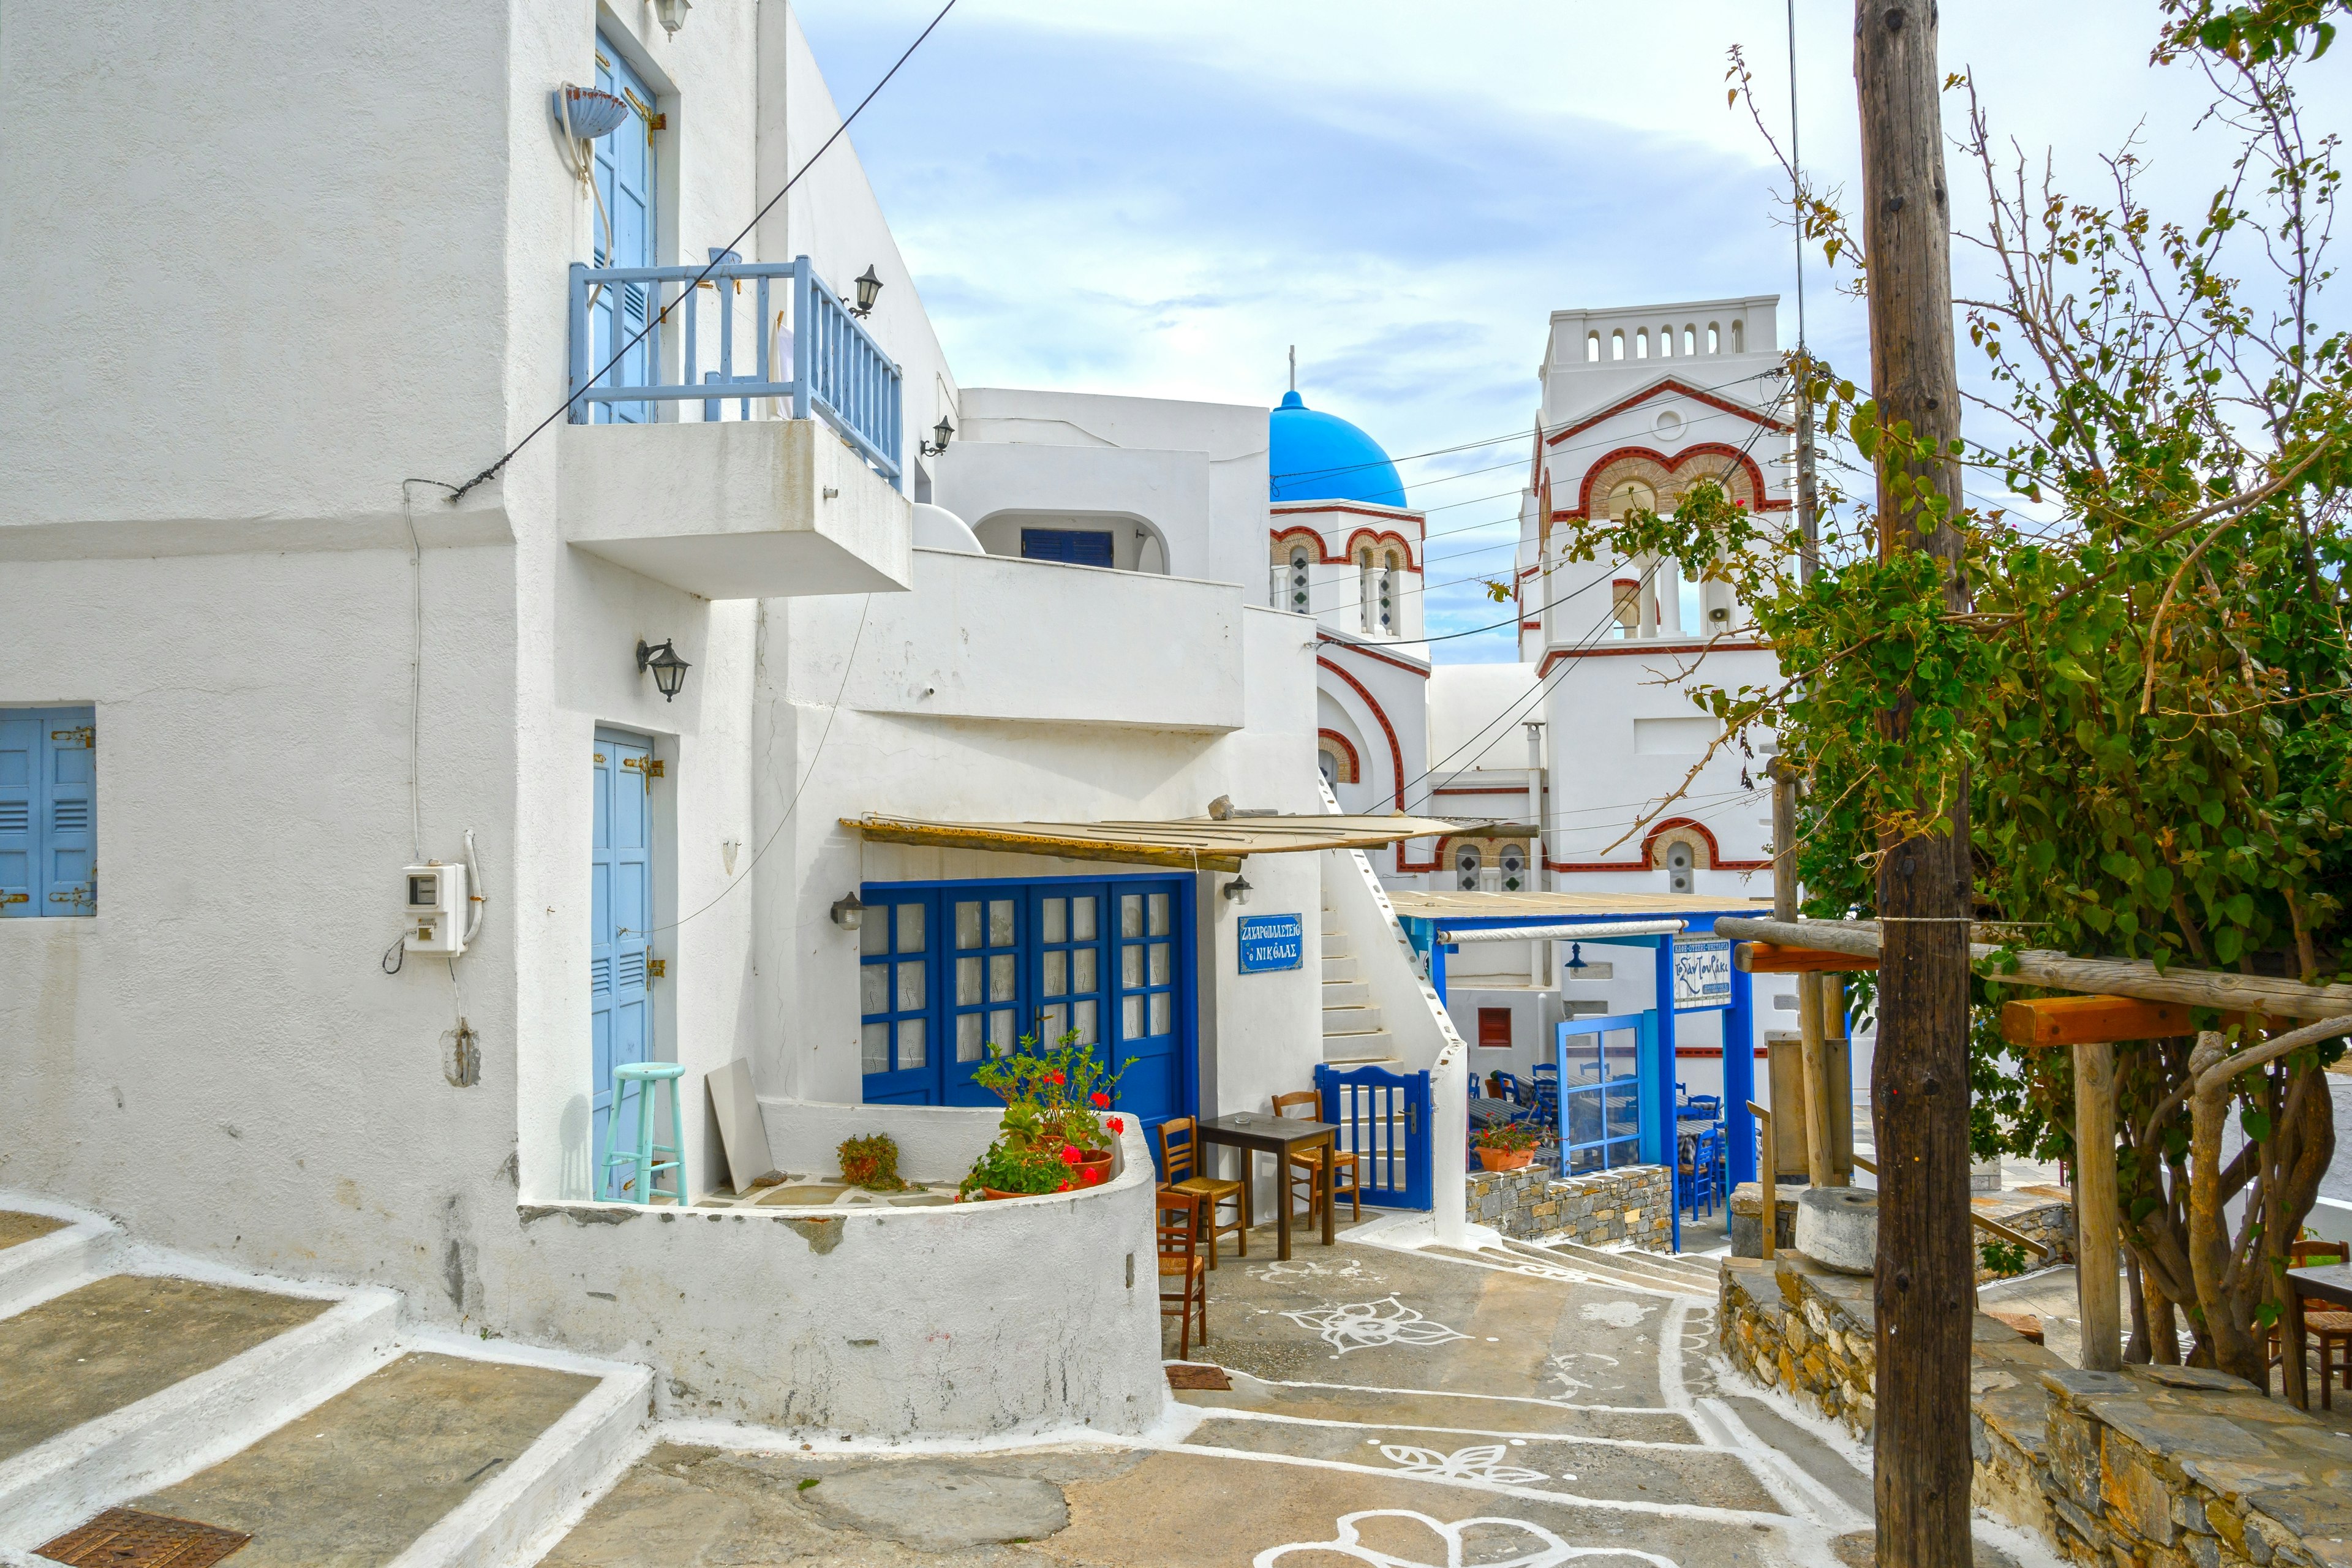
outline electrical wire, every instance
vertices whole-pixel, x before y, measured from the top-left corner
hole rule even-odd
[[[848,129],[953,8],[958,0],[949,0],[875,86],[816,151],[752,216],[728,244],[711,251],[711,259],[688,287],[688,293],[701,284],[783,198]],[[566,416],[586,389],[603,378],[662,321],[663,312],[648,311],[646,321],[582,387],[569,396],[497,459],[462,485],[451,487],[450,504],[457,504],[470,490],[499,474],[528,445],[559,419]]]

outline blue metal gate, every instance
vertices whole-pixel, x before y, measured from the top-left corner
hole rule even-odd
[[[1365,1201],[1382,1206],[1426,1210],[1433,1206],[1432,1112],[1429,1072],[1396,1074],[1372,1066],[1343,1072],[1325,1064],[1315,1068],[1316,1087],[1321,1095],[1321,1120],[1339,1125],[1338,1148],[1359,1156],[1357,1172]]]

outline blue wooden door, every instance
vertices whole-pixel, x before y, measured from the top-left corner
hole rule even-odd
[[[984,886],[941,888],[937,894],[946,963],[943,1005],[946,1026],[939,1102],[964,1107],[996,1104],[995,1097],[973,1080],[975,1071],[997,1047],[1010,1047],[1023,1034],[1033,1032],[1024,1006],[1022,965],[1024,932],[1035,930],[1035,900],[1024,899],[1017,887]]]
[[[861,1050],[865,1100],[871,1103],[938,1104],[932,1020],[935,1013],[929,952],[936,900],[931,894],[919,892],[892,896],[876,895],[860,924]]]
[[[1171,881],[1114,884],[1117,1008],[1111,1050],[1113,1063],[1128,1062],[1118,1097],[1118,1107],[1138,1116],[1149,1128],[1184,1111],[1188,1101],[1184,1042],[1189,1005],[1190,928],[1182,884]]]
[[[600,32],[596,41],[596,87],[630,101],[634,111],[616,130],[594,142],[595,180],[604,216],[598,219],[594,241],[601,265],[624,268],[657,266],[656,163],[651,139],[655,96],[617,49]],[[593,311],[593,371],[606,365],[616,351],[646,327],[654,290],[650,284],[628,283],[602,290]],[[650,336],[628,350],[604,381],[605,384],[645,385],[650,381]],[[653,417],[650,404],[601,404],[591,405],[592,417],[599,421],[642,422]]]
[[[1365,1201],[1388,1207],[1428,1209],[1433,1205],[1430,1073],[1396,1074],[1372,1066],[1342,1071],[1327,1065],[1315,1068],[1316,1085],[1321,1095],[1321,1120],[1339,1125],[1338,1147],[1359,1155],[1358,1176]]]
[[[615,1067],[654,1058],[654,1043],[646,963],[654,922],[647,766],[652,755],[648,741],[600,729],[595,733],[590,971],[593,1063],[592,1106],[595,1191],[599,1197],[618,1198],[625,1194],[607,1187],[604,1164]],[[634,1110],[619,1131],[623,1147],[635,1147]]]
[[[58,917],[94,914],[96,900],[94,709],[82,707],[0,710],[0,918]]]

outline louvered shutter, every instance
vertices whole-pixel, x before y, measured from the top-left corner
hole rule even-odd
[[[49,710],[45,735],[47,798],[41,858],[45,913],[55,915],[94,914],[96,899],[95,763],[94,710],[84,708]]]
[[[33,889],[38,855],[37,828],[43,738],[39,715],[26,710],[0,711],[0,918],[25,917],[46,911],[36,908]]]

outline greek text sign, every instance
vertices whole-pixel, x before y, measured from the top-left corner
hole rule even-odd
[[[1303,957],[1303,921],[1299,914],[1242,916],[1239,921],[1239,968],[1244,973],[1293,970],[1301,967]]]
[[[1694,941],[1676,941],[1674,949],[1674,1005],[1677,1011],[1727,1007],[1731,1001],[1731,944],[1727,940],[1702,939]]]

